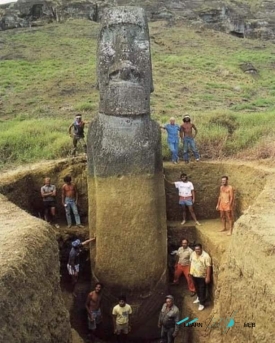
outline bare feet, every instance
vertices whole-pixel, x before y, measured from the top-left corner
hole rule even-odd
[[[194,223],[199,226],[203,225],[197,221]]]
[[[219,230],[219,232],[226,232],[228,230],[224,229],[220,229],[222,230]]]
[[[226,234],[228,235],[226,236],[231,236],[233,234],[230,232]]]
[[[181,225],[184,225],[186,222],[184,219],[181,223]]]

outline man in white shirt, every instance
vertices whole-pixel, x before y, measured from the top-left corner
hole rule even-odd
[[[178,189],[179,195],[179,203],[181,206],[183,210],[183,220],[180,225],[184,225],[186,222],[186,209],[185,211],[186,206],[187,206],[192,217],[196,224],[197,225],[201,225],[198,221],[194,212],[193,205],[195,201],[195,196],[194,187],[192,183],[193,182],[188,181],[188,176],[184,173],[183,172],[180,176],[180,181],[174,182],[169,182],[165,177],[165,180],[172,184],[174,184],[177,189]]]

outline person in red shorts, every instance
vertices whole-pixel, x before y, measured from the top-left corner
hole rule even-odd
[[[233,219],[233,214],[234,194],[233,187],[228,184],[228,178],[227,176],[223,176],[221,180],[221,183],[220,192],[216,208],[220,212],[220,216],[223,224],[223,228],[219,231],[222,232],[226,232],[228,231],[226,226],[227,220],[229,224],[229,231],[227,235],[232,235],[233,229],[234,220]]]

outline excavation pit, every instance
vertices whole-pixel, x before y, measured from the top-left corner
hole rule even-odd
[[[235,163],[210,163],[202,162],[176,166],[166,163],[164,167],[166,178],[170,181],[177,181],[181,172],[185,172],[193,183],[196,191],[195,211],[202,226],[196,228],[191,220],[183,226],[180,225],[181,217],[181,211],[178,202],[177,190],[173,186],[165,184],[166,194],[168,237],[168,270],[171,266],[171,259],[169,254],[172,249],[179,248],[182,237],[187,237],[191,242],[202,243],[204,250],[210,254],[213,260],[213,282],[210,289],[208,306],[199,316],[200,321],[205,322],[211,313],[217,313],[222,312],[215,303],[221,301],[220,296],[226,297],[223,293],[224,288],[228,289],[225,272],[228,251],[234,251],[234,245],[238,239],[244,238],[238,230],[243,227],[247,235],[247,230],[245,221],[251,210],[256,217],[257,211],[261,205],[256,201],[263,193],[273,171]],[[88,211],[86,173],[86,159],[80,158],[51,162],[47,162],[18,171],[10,172],[2,176],[0,187],[0,191],[10,201],[33,216],[43,217],[43,206],[40,196],[40,190],[45,176],[51,177],[52,183],[57,186],[58,192],[57,196],[60,230],[55,230],[56,238],[59,243],[60,251],[61,275],[61,287],[66,306],[71,315],[71,326],[79,332],[85,343],[86,332],[86,316],[84,306],[78,305],[84,303],[91,286],[91,270],[88,255],[84,255],[83,266],[78,291],[79,297],[76,304],[70,293],[68,277],[66,273],[66,257],[71,242],[76,236],[85,239],[89,236],[87,221]],[[221,225],[218,214],[215,208],[219,191],[220,180],[222,175],[228,175],[229,183],[234,187],[236,196],[235,220],[238,220],[232,237],[228,237],[218,232]],[[60,190],[63,183],[63,177],[69,173],[77,184],[80,194],[79,201],[81,210],[80,215],[86,227],[83,231],[67,230],[65,226],[65,214],[61,202]],[[182,326],[176,341],[181,343],[202,342],[222,342],[217,329],[214,333],[198,328],[187,328]],[[192,317],[198,315],[186,290],[186,286],[183,279],[180,286],[168,289],[175,295],[177,305],[181,308],[183,318],[187,316]],[[134,342],[148,342],[144,336]],[[266,249],[270,249],[267,240],[265,240]],[[2,219],[2,226],[5,224],[5,214]],[[4,239],[8,242],[7,234]],[[30,230],[29,235],[33,235]],[[170,278],[172,272],[170,268]]]

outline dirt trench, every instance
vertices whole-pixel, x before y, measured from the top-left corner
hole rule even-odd
[[[202,223],[202,227],[197,227],[190,221],[184,226],[180,226],[181,214],[177,199],[177,190],[172,186],[166,184],[166,195],[168,238],[169,253],[174,249],[180,246],[180,242],[183,237],[187,237],[191,242],[202,243],[204,250],[211,255],[213,262],[213,281],[209,291],[209,301],[208,306],[198,317],[203,326],[213,314],[224,316],[222,302],[227,299],[226,312],[230,312],[232,307],[240,308],[239,313],[249,316],[253,311],[253,306],[245,308],[240,293],[237,306],[231,294],[233,288],[227,275],[234,275],[234,283],[243,282],[245,277],[247,281],[245,257],[240,252],[232,257],[232,252],[242,239],[244,244],[256,233],[254,226],[249,224],[249,217],[259,216],[259,211],[272,200],[268,194],[263,201],[257,204],[257,199],[265,192],[275,174],[273,166],[261,166],[237,162],[211,163],[203,162],[186,165],[179,164],[175,166],[165,162],[164,171],[167,179],[174,181],[178,180],[180,172],[186,172],[193,183],[196,191],[196,198],[195,211],[198,218]],[[55,231],[60,250],[61,276],[61,286],[66,306],[71,315],[71,323],[73,330],[74,343],[87,342],[86,315],[83,305],[91,286],[91,272],[88,252],[83,255],[81,276],[77,291],[79,297],[75,300],[71,295],[69,281],[66,270],[67,257],[71,242],[76,236],[85,239],[89,236],[87,221],[87,212],[88,208],[87,199],[86,166],[85,158],[78,158],[42,163],[3,174],[0,184],[0,191],[12,202],[32,215],[42,218],[43,206],[40,196],[40,188],[43,184],[43,178],[49,176],[58,189],[57,197],[60,229]],[[223,175],[229,176],[229,181],[235,189],[236,199],[235,217],[236,221],[233,237],[228,237],[218,232],[220,225],[218,214],[215,209],[219,190],[220,180]],[[81,230],[77,229],[67,230],[65,222],[65,214],[61,202],[60,190],[63,183],[63,177],[68,174],[72,176],[79,189],[80,215],[86,227]],[[207,331],[204,327],[189,327],[181,326],[180,333],[176,340],[177,343],[208,342],[216,343],[225,341],[226,338],[218,327]],[[183,279],[180,286],[170,288],[169,292],[175,295],[177,305],[180,307],[183,318],[187,316],[194,318],[198,313],[186,291],[186,286]],[[255,337],[263,334],[259,328],[250,331],[239,328],[234,337],[233,327],[228,336],[234,343],[237,336],[242,338],[237,342],[256,342]],[[264,249],[269,249],[270,260],[274,258],[269,246],[275,246],[273,230],[269,230],[270,241]],[[171,280],[173,270],[173,261],[168,253],[168,266]],[[255,266],[261,265],[261,260],[267,254],[261,250]],[[252,281],[252,290],[257,289],[258,275]],[[240,268],[241,262],[243,270],[239,280],[235,274]],[[256,236],[260,239],[266,239],[266,236],[260,237],[261,223]],[[247,231],[247,237],[243,237],[242,230],[244,226]],[[231,270],[227,273],[228,260],[232,265]]]

